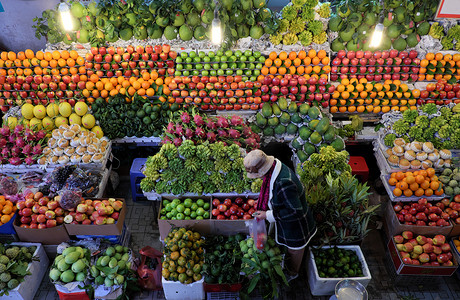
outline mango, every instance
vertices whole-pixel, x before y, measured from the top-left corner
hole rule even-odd
[[[80,253],[79,251],[75,251],[75,252],[70,253],[65,256],[65,262],[68,264],[72,264],[77,261],[80,257]]]
[[[75,275],[74,274],[71,270],[67,270],[61,274],[60,278],[62,282],[67,283],[71,282],[75,279]]]

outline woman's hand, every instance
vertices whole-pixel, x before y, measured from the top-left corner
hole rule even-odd
[[[257,211],[253,214],[257,219],[264,220],[266,219],[266,211]]]

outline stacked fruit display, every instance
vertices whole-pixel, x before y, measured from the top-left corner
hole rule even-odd
[[[222,142],[211,143],[205,142],[196,146],[192,140],[184,140],[181,145],[177,147],[173,144],[168,143],[163,145],[157,154],[148,158],[143,173],[146,177],[141,180],[141,189],[145,192],[149,192],[154,191],[159,194],[170,194],[179,195],[188,192],[194,193],[199,195],[220,192],[228,193],[235,191],[240,194],[251,189],[251,184],[253,180],[247,178],[245,169],[243,163],[243,158],[239,146],[235,144],[227,146]]]
[[[453,243],[456,248],[457,252],[460,253],[460,238],[458,237],[454,238],[453,239]]]
[[[455,213],[450,214],[443,210],[448,207],[450,203],[449,199],[446,198],[435,204],[429,203],[426,198],[420,198],[416,203],[404,204],[400,202],[393,205],[393,208],[400,223],[406,225],[429,226],[450,226],[449,220],[458,218],[458,211],[456,211],[457,217],[455,217]],[[450,213],[453,209],[451,207]]]
[[[330,62],[330,58],[325,50],[321,50],[317,51],[311,48],[308,52],[303,50],[296,52],[292,51],[288,53],[284,51],[279,53],[272,51],[265,61],[265,65],[261,70],[262,75],[285,75],[285,74],[310,76],[310,74],[315,74],[322,77],[327,77],[327,74],[331,71]]]
[[[29,128],[26,128],[22,125],[17,125],[12,127],[4,126],[0,128],[0,148],[2,148],[0,155],[0,164],[5,164],[18,165],[22,164],[31,165],[36,163],[38,158],[42,153],[43,149],[41,144],[45,138],[46,134],[44,130],[34,131]]]
[[[402,83],[398,80],[386,80],[383,84],[376,82],[369,83],[366,78],[356,79],[358,78],[344,78],[336,88],[329,101],[330,105],[330,112],[335,113],[339,112],[344,113],[360,113],[367,112],[372,113],[389,112],[390,110],[403,111],[410,109],[416,109],[417,98],[419,95],[419,90],[410,90],[407,84]]]
[[[368,50],[372,34],[377,23],[381,23],[379,19],[383,11],[384,20],[382,21],[385,28],[382,41],[377,49],[386,50],[392,47],[399,51],[417,46],[420,40],[420,36],[427,35],[430,29],[430,23],[424,20],[431,20],[436,11],[438,2],[434,1],[430,1],[421,3],[415,3],[409,0],[401,1],[392,1],[386,0],[382,3],[372,4],[370,0],[365,0],[358,3],[350,3],[347,1],[340,2],[337,7],[336,14],[332,16],[329,22],[329,31],[338,32],[338,36],[334,39],[331,45],[332,51],[336,52],[345,48],[350,51],[359,49]]]
[[[384,141],[385,145],[391,146],[394,140],[399,137],[404,138],[406,143],[414,141],[425,142],[431,142],[434,148],[441,149],[460,149],[460,103],[451,108],[446,106],[437,106],[433,103],[423,104],[418,110],[407,110],[400,114],[396,112],[392,112],[392,117],[387,124],[391,129],[391,131],[383,131]]]
[[[57,256],[56,257],[49,273],[50,279],[55,283],[61,283],[66,284],[72,282],[84,282],[87,277],[87,273],[91,254],[89,250],[78,246],[72,246],[64,249],[62,253]]]
[[[15,204],[18,210],[20,226],[24,228],[39,229],[51,228],[64,223],[65,210],[60,206],[60,198],[58,195],[52,199],[43,195],[41,192],[36,192],[35,194],[31,193],[25,196],[25,200],[19,201]]]
[[[416,238],[411,231],[404,231],[401,235],[397,235],[393,237],[394,242],[401,258],[404,264],[430,266],[452,266],[454,265],[452,257],[451,247],[446,241],[446,237],[443,235],[437,235],[432,238],[427,237],[423,235],[418,235]]]
[[[108,247],[104,252],[97,256],[96,262],[89,269],[91,276],[97,286],[102,285],[109,288],[115,285],[122,285],[125,281],[125,277],[128,276],[131,266],[131,260],[132,258],[129,251],[129,248],[118,245]]]
[[[228,50],[224,52],[221,50],[217,50],[216,52],[212,51],[207,52],[201,51],[181,52],[175,61],[176,63],[174,75],[179,76],[243,76],[252,81],[256,81],[257,76],[260,75],[262,67],[266,59],[260,52],[248,50],[244,51],[238,50],[234,51]]]
[[[445,168],[441,175],[440,177],[439,175],[439,180],[443,183],[445,187],[445,191],[446,195],[451,196],[460,194],[460,168],[456,168],[450,167],[452,168]]]
[[[50,164],[51,165],[73,163],[100,163],[107,156],[109,145],[108,139],[103,137],[98,139],[96,133],[82,129],[79,125],[75,124],[69,126],[65,124],[52,131],[52,136],[48,141],[47,146],[43,151],[44,156],[39,159],[38,163],[42,165]],[[83,121],[84,128],[93,128],[95,119],[92,115],[85,115],[88,116],[92,116],[87,121]]]
[[[314,260],[317,268],[319,277],[326,278],[336,278],[359,277],[364,277],[362,265],[356,252],[355,251],[336,247],[331,247],[329,248],[312,248],[312,252],[314,256]],[[332,265],[329,261],[333,261]]]
[[[98,225],[112,224],[116,223],[123,207],[123,202],[114,198],[110,198],[102,200],[91,200],[89,199],[83,200],[77,205],[75,209],[70,211],[64,218],[64,222],[68,224]]]
[[[430,52],[426,54],[424,59],[422,59],[420,63],[419,80],[426,80],[428,81],[444,79],[450,83],[456,83],[460,78],[459,68],[460,62],[460,53],[453,54],[433,53]]]
[[[212,204],[212,212],[213,218],[216,218],[218,220],[236,220],[243,219],[245,220],[252,219],[252,215],[255,211],[255,207],[256,201],[252,199],[243,200],[243,198],[239,197],[233,201],[229,198],[227,198],[222,201],[216,198],[213,199]]]
[[[332,61],[331,76],[331,80],[335,81],[339,78],[365,78],[370,82],[374,81],[391,80],[416,81],[419,79],[420,61],[417,51],[413,50],[409,51],[399,51],[394,49],[389,51],[374,51],[376,52],[357,50],[359,51],[350,51],[340,50]]]
[[[0,194],[0,226],[1,226],[9,222],[14,215],[17,209],[17,208],[13,203],[12,201],[8,200],[6,200],[4,196]]]
[[[210,203],[202,199],[193,200],[190,198],[186,198],[182,201],[177,198],[170,201],[166,199],[162,201],[162,208],[160,212],[160,219],[165,220],[188,220],[195,219],[199,220],[208,219],[210,218],[209,208],[210,210]]]
[[[203,248],[204,244],[204,240],[199,233],[183,228],[173,228],[165,239],[164,257],[162,267],[162,275],[165,280],[172,281],[178,281],[185,284],[189,284],[198,281],[202,279],[201,271],[204,263],[204,252]]]
[[[419,197],[425,196],[427,197],[436,196],[440,196],[444,194],[443,185],[435,174],[435,170],[433,168],[429,168],[426,170],[420,170],[412,172],[408,171],[409,172],[395,172],[391,173],[388,183],[391,186],[395,186],[392,192],[395,197],[410,197],[414,196]]]
[[[28,265],[32,262],[37,246],[32,246],[28,247],[24,246],[6,245],[0,244],[0,296],[8,295],[8,291],[16,288],[28,273]]]
[[[234,115],[231,117],[219,116],[215,117],[202,114],[193,111],[192,115],[185,111],[181,111],[177,116],[172,118],[168,124],[162,139],[162,143],[172,143],[177,146],[181,145],[183,140],[192,140],[198,144],[204,141],[211,143],[218,141],[226,142],[228,144],[235,144],[246,149],[251,150],[259,147],[260,138],[246,123],[242,117]]]
[[[454,84],[449,83],[444,79],[440,79],[435,83],[428,83],[425,90],[420,91],[420,98],[424,101],[421,103],[434,103],[437,105],[447,105],[451,103],[460,103],[460,83],[452,83]]]

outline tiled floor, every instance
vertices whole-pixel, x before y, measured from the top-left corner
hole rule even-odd
[[[424,282],[411,276],[407,277],[397,277],[388,269],[393,267],[387,260],[385,256],[385,245],[382,230],[373,230],[363,242],[362,247],[364,253],[372,275],[372,279],[367,288],[371,299],[375,300],[412,299],[429,300],[460,299],[460,281],[456,275],[445,278],[440,278],[435,282]],[[149,245],[161,250],[161,244],[154,214],[153,203],[148,201],[133,202],[129,186],[129,179],[123,177],[120,184],[112,196],[124,197],[128,204],[128,212],[126,216],[126,222],[131,232],[131,240],[130,245],[136,253],[145,245]],[[282,291],[280,299],[317,299],[326,300],[330,297],[312,297],[308,287],[306,266],[302,271],[299,278],[294,281],[291,288]],[[47,300],[59,299],[47,276],[43,281],[41,286],[34,299]],[[161,292],[152,293],[145,292],[138,295],[133,299],[165,299]],[[232,299],[214,294],[208,295],[208,299]],[[379,201],[380,197],[373,196],[373,202]]]

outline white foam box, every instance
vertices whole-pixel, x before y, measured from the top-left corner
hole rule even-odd
[[[28,300],[33,299],[39,287],[48,268],[49,264],[49,260],[42,245],[39,243],[29,243],[18,242],[10,244],[21,247],[23,246],[27,247],[36,246],[37,248],[33,256],[38,257],[39,261],[33,260],[28,266],[28,271],[32,274],[24,276],[24,281],[19,284],[15,289],[8,291],[9,295],[4,295],[0,298],[3,299]]]
[[[204,277],[199,281],[188,284],[184,284],[177,281],[170,281],[166,280],[162,276],[162,284],[165,298],[168,300],[198,300],[205,299],[204,284]]]
[[[319,277],[319,275],[311,248],[310,248],[309,252],[308,271],[308,281],[312,295],[317,296],[333,295],[335,292],[335,287],[338,282],[344,279],[349,279],[357,281],[361,283],[365,288],[371,280],[371,275],[363,254],[359,246],[353,245],[345,245],[343,246],[339,245],[338,248],[350,250],[354,251],[357,254],[362,267],[363,277],[332,278],[325,278]],[[327,249],[335,246],[324,246],[321,248]]]

